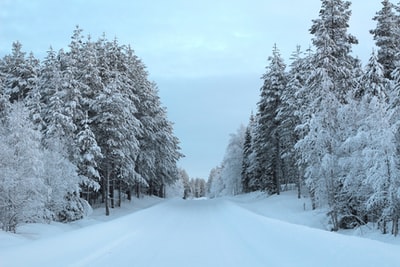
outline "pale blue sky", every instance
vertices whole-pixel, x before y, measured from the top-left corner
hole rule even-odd
[[[116,36],[121,44],[130,44],[149,69],[150,78],[158,84],[162,102],[168,108],[169,119],[175,123],[175,133],[181,141],[182,152],[187,156],[178,163],[193,177],[207,178],[210,170],[221,162],[229,137],[242,124],[246,124],[252,110],[256,111],[256,107],[262,82],[260,78],[264,72],[274,43],[278,46],[287,64],[289,64],[289,56],[299,43],[305,50],[310,44],[311,37],[308,33],[312,19],[317,18],[320,7],[320,0],[299,1],[295,0],[154,0],[109,1],[95,0],[0,0],[0,56],[10,53],[12,42],[17,40],[21,42],[25,51],[32,51],[38,58],[42,57],[51,45],[56,50],[67,47],[76,24],[84,30],[84,34],[89,34],[96,40],[104,31],[110,40]],[[350,32],[359,38],[360,44],[352,49],[364,62],[368,58],[373,46],[372,36],[367,32],[376,25],[371,19],[381,7],[380,0],[354,0],[352,5],[353,15]]]

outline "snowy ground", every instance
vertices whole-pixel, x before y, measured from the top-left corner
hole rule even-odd
[[[114,210],[114,216],[108,218],[102,215],[103,210],[95,211],[91,217],[71,224],[31,225],[20,227],[18,235],[0,232],[0,267],[36,266],[41,267],[52,266],[158,266],[219,266],[253,266],[271,267],[312,266],[393,267],[400,267],[400,238],[379,235],[363,229],[363,238],[353,235],[360,235],[361,231],[348,231],[344,234],[331,232],[324,230],[326,223],[322,214],[310,210],[308,199],[297,200],[294,194],[290,192],[278,197],[268,197],[259,193],[231,198],[193,201],[176,199],[165,201],[154,198],[134,201],[134,205],[125,205],[124,209]],[[369,239],[378,237],[381,241]]]

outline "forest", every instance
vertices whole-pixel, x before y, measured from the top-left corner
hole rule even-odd
[[[181,176],[176,162],[182,157],[178,139],[173,132],[173,127],[159,98],[156,84],[150,81],[145,66],[129,46],[120,45],[116,39],[110,41],[104,36],[96,41],[83,37],[82,29],[78,27],[74,30],[67,52],[62,49],[57,52],[50,48],[42,63],[31,53],[27,55],[18,41],[12,44],[12,53],[0,59],[0,227],[6,231],[15,231],[18,224],[28,222],[58,221],[65,222],[76,220],[86,215],[92,206],[104,205],[108,216],[110,209],[121,205],[122,199],[131,199],[132,195],[148,194],[164,197],[167,185],[173,185]]]
[[[222,163],[211,171],[207,185],[208,194],[213,197],[251,192],[259,190],[279,195],[281,190],[298,188],[298,196],[307,195],[311,198],[313,209],[325,209],[333,231],[352,228],[371,222],[383,232],[397,235],[400,215],[400,36],[400,4],[395,5],[388,0],[382,0],[382,7],[372,19],[376,22],[376,28],[369,30],[377,46],[371,49],[370,60],[364,65],[352,52],[352,46],[358,44],[357,38],[348,32],[351,13],[351,2],[339,0],[322,0],[318,18],[313,20],[309,31],[312,35],[312,45],[304,52],[299,46],[292,55],[290,63],[287,67],[276,44],[274,47],[264,74],[256,114],[251,115],[247,128],[243,126],[231,137]]]

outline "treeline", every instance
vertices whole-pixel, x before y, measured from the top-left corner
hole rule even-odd
[[[358,43],[357,38],[348,33],[350,15],[350,2],[338,0],[322,0],[318,19],[313,20],[310,30],[313,46],[304,52],[299,48],[293,53],[289,69],[285,64],[277,47],[274,47],[264,77],[257,112],[251,119],[245,131],[241,130],[231,139],[225,158],[237,158],[236,164],[242,159],[240,166],[227,166],[232,160],[224,160],[222,165],[211,172],[210,177],[212,181],[208,192],[214,194],[230,188],[227,193],[249,192],[261,190],[278,195],[285,185],[296,185],[300,194],[305,188],[309,193],[314,208],[326,208],[333,230],[374,222],[386,234],[390,229],[392,234],[397,235],[400,213],[400,52],[400,6],[384,0],[382,8],[373,19],[377,23],[376,28],[370,31],[376,43],[377,49],[373,51],[366,66],[362,67],[360,61],[352,55],[352,46]],[[230,149],[234,145],[239,149]],[[232,172],[230,176],[223,175]]]
[[[190,178],[186,171],[184,169],[180,169],[178,178],[173,184],[169,184],[166,188],[166,197],[171,198],[176,198],[176,197],[185,199],[200,198],[206,196],[206,181],[201,178]]]
[[[174,183],[180,177],[176,164],[181,155],[178,138],[174,135],[172,124],[167,118],[166,109],[161,105],[156,85],[149,81],[145,66],[129,46],[120,45],[117,40],[109,41],[104,36],[96,41],[82,37],[82,30],[76,27],[67,51],[50,49],[41,63],[32,53],[27,56],[18,42],[13,44],[11,53],[0,60],[0,158],[0,224],[3,230],[14,231],[18,223],[45,220],[69,221],[81,218],[88,208],[87,204],[105,203],[107,216],[110,207],[119,206],[123,197],[130,198],[132,194],[146,194],[164,197],[166,185]]]

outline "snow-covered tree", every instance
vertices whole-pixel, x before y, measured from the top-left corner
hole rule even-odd
[[[369,31],[373,36],[373,37],[378,48],[377,59],[379,63],[383,66],[384,77],[388,79],[392,79],[392,71],[396,68],[395,64],[399,59],[398,57],[400,41],[399,16],[394,12],[395,6],[388,0],[382,0],[382,9],[378,11],[373,19],[376,21],[376,25],[375,29]]]
[[[224,184],[224,188],[221,193],[224,195],[234,195],[242,193],[242,174],[243,152],[243,148],[246,130],[245,126],[241,126],[235,134],[231,134],[231,137],[228,144],[222,164],[223,167],[221,171],[221,178]]]
[[[312,40],[316,50],[311,59],[314,69],[311,73],[305,85],[307,96],[312,99],[308,108],[302,111],[307,115],[303,115],[302,123],[298,128],[307,129],[307,134],[295,144],[300,156],[299,165],[305,167],[305,173],[306,183],[310,191],[314,206],[328,206],[333,229],[337,230],[339,226],[341,205],[340,196],[342,185],[342,174],[338,165],[341,155],[339,148],[347,136],[346,129],[342,128],[343,115],[340,111],[348,101],[348,96],[352,94],[356,83],[353,75],[355,66],[357,61],[350,55],[352,44],[357,44],[357,39],[351,35],[347,33],[348,23],[351,13],[349,9],[350,2],[338,0],[322,0],[322,4],[319,19],[314,20],[310,31],[314,36]]]
[[[31,222],[40,221],[46,218],[48,214],[45,205],[49,193],[42,177],[43,170],[42,153],[40,146],[40,132],[34,129],[33,125],[29,119],[29,113],[22,103],[16,103],[9,108],[6,120],[2,123],[0,133],[0,143],[1,149],[0,158],[0,221],[2,229],[6,231],[15,231],[18,224],[26,222]]]
[[[26,53],[22,51],[22,46],[20,42],[15,42],[12,46],[12,54],[4,57],[4,64],[1,65],[2,69],[1,71],[4,76],[4,81],[3,79],[5,93],[9,96],[11,102],[24,100],[28,94],[35,86],[37,82],[38,71],[39,61],[35,58],[31,52],[27,58]]]
[[[378,58],[374,50],[370,58],[368,63],[366,66],[365,71],[361,78],[360,83],[355,95],[358,99],[366,95],[369,97],[375,96],[380,99],[384,100],[388,100],[388,95],[387,91],[390,85],[388,79],[384,77],[384,68],[379,62]]]
[[[184,186],[182,180],[176,180],[173,184],[167,185],[166,188],[165,197],[167,198],[182,197],[184,194]]]
[[[86,118],[83,122],[83,128],[77,135],[77,144],[80,152],[77,166],[79,170],[80,175],[84,177],[82,188],[86,191],[81,193],[86,196],[86,199],[90,204],[91,200],[90,196],[92,192],[97,192],[100,188],[100,175],[98,170],[98,166],[97,162],[102,158],[101,150],[97,143],[95,136],[90,127],[88,119],[86,114]]]
[[[182,181],[184,189],[183,196],[184,199],[186,199],[190,197],[191,193],[190,180],[189,176],[185,170],[183,169],[179,169],[179,174],[180,178]]]
[[[305,71],[302,64],[303,58],[301,57],[302,53],[298,45],[296,50],[292,55],[291,59],[290,70],[288,74],[287,83],[281,94],[281,103],[278,109],[277,119],[280,123],[278,126],[278,130],[280,137],[280,156],[282,163],[282,184],[291,184],[296,183],[300,195],[300,187],[301,181],[299,173],[299,169],[296,165],[297,158],[294,147],[298,139],[298,134],[296,131],[296,126],[300,124],[300,119],[298,115],[299,110],[296,102],[296,96],[302,89],[307,79],[304,74]]]
[[[209,181],[208,185],[208,189],[207,189],[209,198],[213,198],[218,197],[222,195],[222,191],[224,190],[224,184],[221,175],[223,166],[219,166],[214,168],[210,171],[210,172],[208,180]]]
[[[241,184],[243,192],[247,193],[258,190],[260,185],[255,181],[256,177],[255,178],[256,164],[256,159],[254,151],[254,133],[256,124],[255,119],[253,115],[251,115],[248,126],[246,128],[243,144],[243,153],[242,158],[243,156],[241,175]]]
[[[279,194],[280,190],[280,185],[282,177],[281,158],[281,150],[280,134],[277,129],[280,123],[277,116],[281,101],[281,95],[287,83],[287,76],[285,72],[285,65],[276,46],[274,46],[273,55],[269,59],[270,63],[267,68],[267,72],[263,75],[264,83],[261,89],[261,98],[258,104],[257,123],[254,139],[254,147],[257,163],[256,179],[261,180],[261,189],[266,191],[272,194],[275,193]]]

